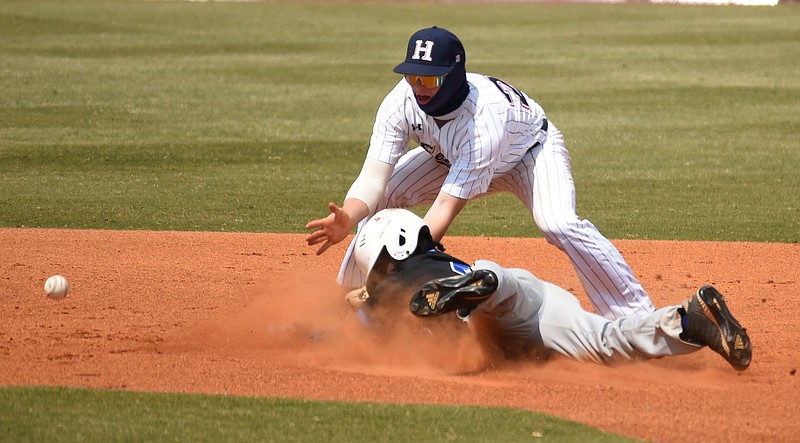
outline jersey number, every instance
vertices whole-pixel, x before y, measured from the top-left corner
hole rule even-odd
[[[516,88],[512,86],[504,81],[494,77],[489,76],[488,79],[494,83],[501,92],[505,95],[507,99],[513,106],[514,102],[511,97],[511,93],[515,94],[519,99],[519,100],[525,107],[529,107],[527,101],[524,95]]]

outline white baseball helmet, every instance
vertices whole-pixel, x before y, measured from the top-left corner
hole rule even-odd
[[[357,237],[354,251],[357,264],[362,272],[368,275],[385,246],[389,255],[396,260],[401,261],[409,257],[417,247],[420,230],[426,226],[421,218],[412,212],[404,209],[391,208],[380,211],[364,224]]]

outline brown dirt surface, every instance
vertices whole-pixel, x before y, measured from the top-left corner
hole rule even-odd
[[[659,306],[679,303],[702,284],[713,284],[725,294],[732,311],[747,328],[753,343],[753,364],[740,374],[708,348],[687,356],[608,367],[562,359],[545,362],[486,362],[467,331],[436,331],[436,341],[418,331],[420,320],[399,315],[401,325],[390,339],[380,342],[360,325],[333,282],[345,247],[341,244],[319,257],[305,243],[303,234],[265,234],[26,229],[0,228],[0,385],[50,385],[161,392],[179,392],[386,402],[503,406],[533,410],[585,423],[603,430],[652,441],[798,441],[800,422],[795,416],[800,400],[797,368],[800,363],[800,290],[800,244],[614,241]],[[487,257],[507,266],[522,267],[575,293],[588,308],[587,300],[565,255],[541,239],[448,237],[448,252],[467,260]],[[72,284],[67,298],[56,301],[45,296],[42,283],[51,274],[64,274]]]

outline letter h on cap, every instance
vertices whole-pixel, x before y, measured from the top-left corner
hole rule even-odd
[[[429,40],[425,42],[425,47],[422,46],[423,40],[416,40],[415,52],[411,59],[417,60],[432,61],[431,54],[432,49],[434,45],[434,42]]]

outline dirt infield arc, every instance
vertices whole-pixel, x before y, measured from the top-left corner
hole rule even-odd
[[[702,284],[712,283],[726,294],[731,308],[750,332],[754,345],[753,365],[739,374],[708,349],[688,356],[607,367],[561,359],[548,362],[486,363],[467,334],[449,336],[448,348],[398,333],[396,339],[378,345],[361,327],[341,300],[333,279],[344,248],[338,246],[321,257],[303,243],[303,235],[26,229],[0,229],[0,385],[53,385],[163,392],[183,392],[368,401],[509,406],[539,411],[592,425],[608,431],[658,442],[701,441],[800,441],[800,386],[796,370],[800,362],[800,244],[614,241],[659,306],[679,302]],[[586,298],[566,257],[541,239],[502,239],[449,237],[447,251],[469,260],[489,257],[503,264],[525,268],[576,293],[586,306]],[[54,301],[43,296],[44,278],[58,272],[68,277],[72,286],[68,298]]]

